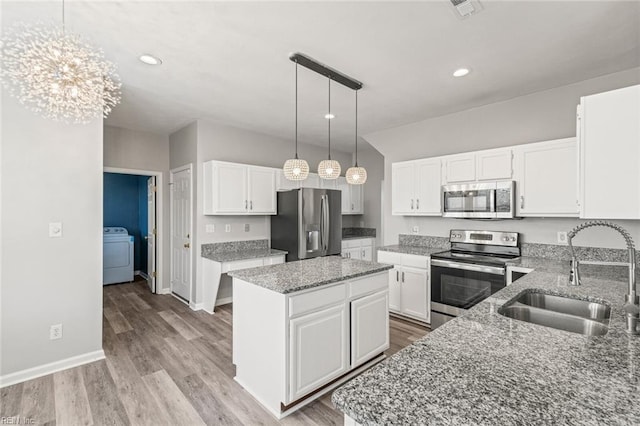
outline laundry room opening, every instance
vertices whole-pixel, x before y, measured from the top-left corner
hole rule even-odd
[[[156,262],[158,256],[156,239],[157,229],[156,176],[111,172],[105,172],[103,178],[103,285],[117,284],[142,279],[147,281],[150,291],[155,293]]]

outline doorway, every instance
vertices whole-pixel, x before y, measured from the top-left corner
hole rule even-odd
[[[133,265],[134,274],[140,276],[145,279],[151,293],[162,293],[161,276],[159,271],[162,271],[162,231],[162,196],[162,191],[157,190],[162,186],[162,172],[104,167],[104,174],[104,254],[104,274],[105,278],[110,266],[121,267],[128,266],[125,261],[128,257],[123,252],[115,254],[120,264],[118,264],[109,256],[107,230],[113,232],[113,228],[123,228],[127,231],[120,229],[117,231],[128,235],[131,240],[130,261]],[[110,282],[128,282],[124,277]]]
[[[193,218],[192,165],[188,164],[170,171],[170,184],[171,190],[170,194],[171,228],[170,238],[171,252],[171,290],[172,294],[187,303],[191,302],[193,260],[191,242],[193,234],[192,223]]]

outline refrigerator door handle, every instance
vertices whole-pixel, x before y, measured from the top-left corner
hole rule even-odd
[[[322,205],[321,214],[321,224],[322,244],[323,254],[326,255],[328,251],[330,219],[329,216],[329,202],[328,197],[326,194],[322,196],[322,200],[321,207]]]

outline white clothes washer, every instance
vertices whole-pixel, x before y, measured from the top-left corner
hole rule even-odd
[[[103,234],[103,285],[133,281],[134,273],[134,237],[128,234],[127,229],[122,227],[104,227]]]

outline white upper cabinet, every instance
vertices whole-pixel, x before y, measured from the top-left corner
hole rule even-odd
[[[203,164],[204,174],[204,186],[203,190],[204,206],[204,214],[215,215],[259,215],[276,214],[276,169],[240,164],[215,161],[208,161]]]
[[[301,181],[301,187],[304,188],[321,188],[321,180],[318,174],[313,173],[309,173],[308,178],[303,181]]]
[[[439,158],[432,159],[412,161],[392,164],[392,215],[441,215],[441,163]]]
[[[515,147],[516,191],[517,195],[516,204],[516,211],[518,216],[577,217],[578,213],[577,195],[578,191],[577,170],[577,145],[576,138],[568,138],[559,140],[528,144]]]
[[[282,169],[274,169],[276,172],[276,185],[277,191],[286,191],[296,189],[300,189],[301,185],[300,181],[293,181],[286,178]]]
[[[476,178],[475,166],[476,166],[475,154],[469,153],[470,154],[455,155],[444,157],[443,161],[445,165],[446,181],[448,183],[463,182],[474,181]]]
[[[469,182],[487,180],[506,180],[511,179],[513,174],[512,163],[512,150],[510,148],[479,151],[443,157],[446,183]]]
[[[589,219],[640,219],[640,85],[629,87],[589,96],[582,97],[578,110],[577,130],[579,147],[580,173],[580,218]]]
[[[336,181],[336,189],[340,190],[342,194],[342,215],[348,215],[363,214],[363,196],[362,185],[352,185],[348,184],[345,177],[339,177]]]

